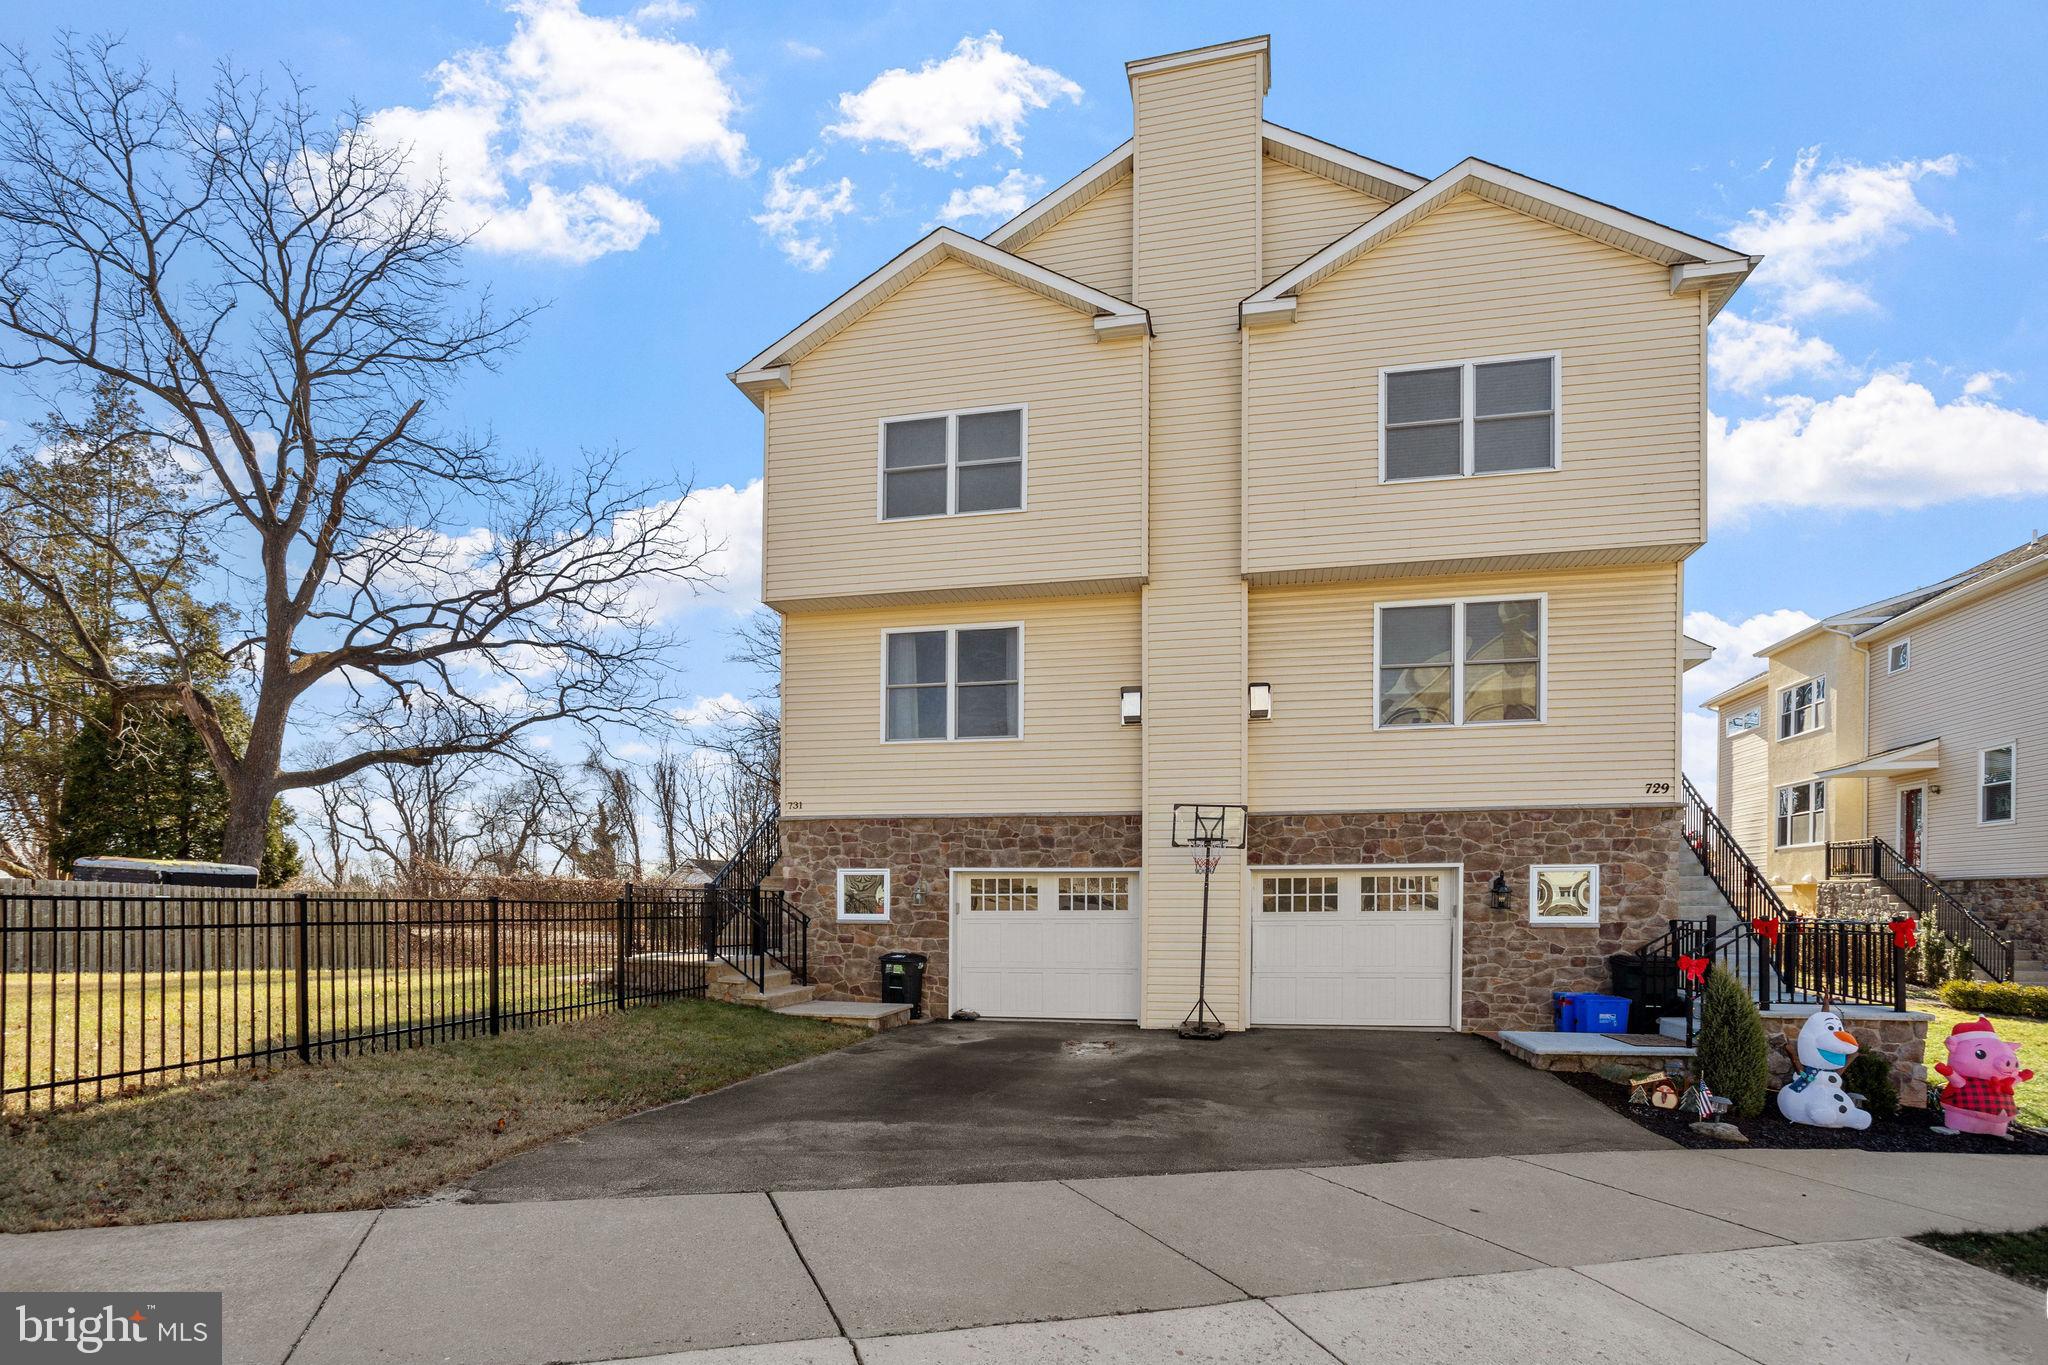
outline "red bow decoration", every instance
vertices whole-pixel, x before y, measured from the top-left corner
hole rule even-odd
[[[1895,946],[1902,949],[1913,949],[1917,944],[1917,919],[1903,916],[1890,921],[1890,925]]]
[[[1782,926],[1779,920],[1774,916],[1761,916],[1751,922],[1754,930],[1760,939],[1772,946],[1776,946],[1779,940]]]
[[[1680,955],[1677,963],[1680,974],[1686,979],[1696,984],[1702,983],[1710,965],[1710,958]]]

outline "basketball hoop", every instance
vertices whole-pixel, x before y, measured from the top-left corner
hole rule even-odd
[[[1202,874],[1203,888],[1197,1000],[1178,1027],[1181,1038],[1200,1040],[1218,1040],[1226,1034],[1221,1019],[1206,1002],[1206,964],[1211,879],[1226,848],[1246,848],[1246,806],[1225,804],[1175,804],[1172,814],[1171,841],[1174,847],[1190,847],[1194,868]]]

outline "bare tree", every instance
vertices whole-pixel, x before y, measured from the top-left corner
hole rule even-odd
[[[607,762],[601,754],[593,753],[584,760],[583,770],[595,789],[595,823],[615,832],[619,850],[613,875],[638,879],[642,875],[643,866],[639,820],[639,789],[630,769],[623,764]]]
[[[700,742],[735,766],[747,782],[765,791],[771,804],[779,792],[781,748],[780,715],[781,617],[763,606],[732,630],[729,661],[750,666],[766,681],[746,702],[721,706],[701,735]]]
[[[644,590],[658,580],[704,581],[704,546],[683,528],[681,491],[619,487],[614,457],[555,473],[499,457],[490,440],[440,430],[434,407],[469,366],[491,366],[528,326],[530,310],[494,311],[487,296],[470,303],[444,186],[407,165],[408,149],[377,142],[360,110],[323,118],[295,83],[277,92],[224,66],[201,98],[123,64],[114,43],[64,41],[47,77],[18,49],[0,85],[0,368],[73,386],[112,377],[141,403],[145,431],[202,473],[195,509],[226,563],[248,566],[237,622],[220,628],[218,653],[241,673],[250,698],[247,741],[234,744],[197,680],[207,662],[183,621],[156,600],[147,567],[104,545],[146,607],[155,669],[142,675],[96,645],[65,580],[0,545],[0,560],[65,623],[22,640],[116,701],[171,701],[191,719],[230,795],[224,857],[257,862],[272,797],[389,765],[420,767],[444,756],[513,751],[544,726],[648,723],[660,714],[661,649]],[[331,756],[301,767],[284,763],[294,712],[322,682],[342,701],[319,719]]]

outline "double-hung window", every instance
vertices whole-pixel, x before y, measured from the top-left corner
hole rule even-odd
[[[1024,507],[1025,408],[1016,407],[954,412],[884,420],[881,426],[881,461],[880,516],[886,520],[1014,510]]]
[[[1019,627],[1003,626],[884,632],[884,740],[890,741],[1008,738],[1020,736],[1021,639]]]
[[[1784,689],[1779,695],[1778,738],[1782,740],[1824,728],[1826,724],[1827,681],[1823,675]]]
[[[1980,752],[1979,794],[1979,821],[1984,824],[2009,823],[2015,819],[2014,797],[2016,745],[2009,744],[1986,750]]]
[[[1550,355],[1389,369],[1381,373],[1381,482],[1387,482],[1555,469],[1558,465],[1559,355]]]
[[[1775,846],[1786,848],[1818,844],[1826,839],[1826,782],[1820,779],[1777,788]]]
[[[1384,605],[1377,610],[1375,628],[1376,724],[1381,727],[1469,725],[1541,721],[1546,601],[1543,597]]]

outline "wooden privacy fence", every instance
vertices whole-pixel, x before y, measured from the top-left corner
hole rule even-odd
[[[301,1061],[435,1042],[705,991],[708,955],[725,920],[717,893],[698,888],[624,889],[606,898],[421,897],[129,887],[74,883],[0,883],[0,1100],[9,1108],[50,1107],[119,1093],[128,1088],[296,1058]]]

